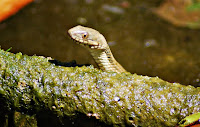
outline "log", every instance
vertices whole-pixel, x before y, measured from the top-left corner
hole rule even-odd
[[[6,51],[0,50],[0,94],[1,106],[8,111],[13,110],[18,112],[37,114],[44,110],[47,110],[55,114],[60,118],[65,117],[73,117],[80,113],[85,114],[85,117],[92,117],[108,125],[117,126],[128,126],[126,125],[135,126],[176,126],[180,120],[189,115],[200,111],[200,87],[186,86],[176,83],[170,83],[157,77],[142,76],[135,74],[127,74],[123,73],[119,74],[112,72],[104,72],[91,66],[73,67],[67,67],[67,65],[57,63],[50,57],[46,58],[42,56],[28,56],[21,53],[14,54]]]

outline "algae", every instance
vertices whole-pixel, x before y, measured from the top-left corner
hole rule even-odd
[[[22,53],[13,54],[2,50],[0,50],[0,94],[1,106],[8,111],[15,111],[33,115],[42,112],[43,110],[47,110],[55,114],[60,118],[67,116],[72,118],[81,113],[85,114],[85,117],[93,117],[107,124],[107,125],[120,126],[132,125],[137,126],[176,126],[180,120],[187,116],[196,112],[200,112],[200,89],[189,85],[185,86],[178,83],[169,83],[157,77],[140,76],[136,74],[126,74],[124,73],[120,74],[109,72],[110,73],[104,72],[91,66],[75,67],[67,67],[56,65],[50,62],[53,59],[40,56],[32,56],[22,55]]]

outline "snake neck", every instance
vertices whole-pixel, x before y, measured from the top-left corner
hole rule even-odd
[[[111,52],[110,48],[109,47],[104,50],[89,49],[89,50],[95,61],[101,70],[102,69],[103,71],[118,72],[116,73],[126,72],[126,71],[115,59]]]
[[[105,71],[115,72],[119,73],[123,72],[127,72],[115,59],[112,54],[110,49],[104,36],[97,31],[91,28],[85,27],[79,25],[70,29],[68,32],[72,39],[76,41],[81,45],[85,47],[89,50],[95,61],[101,70]]]

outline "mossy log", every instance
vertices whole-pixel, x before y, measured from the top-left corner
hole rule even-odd
[[[129,125],[142,126],[175,126],[183,118],[196,112],[200,112],[200,89],[189,85],[185,86],[178,83],[170,83],[162,80],[157,77],[140,76],[135,74],[126,74],[124,73],[120,74],[109,72],[110,73],[104,72],[91,66],[75,67],[66,67],[50,62],[52,59],[39,56],[32,56],[22,55],[22,53],[13,54],[2,50],[0,50],[0,96],[1,104],[7,111],[14,110],[19,112],[36,114],[42,110],[47,109],[61,118],[66,116],[73,117],[77,115],[77,113],[83,113],[87,117],[93,117],[109,125],[118,126],[125,126]]]

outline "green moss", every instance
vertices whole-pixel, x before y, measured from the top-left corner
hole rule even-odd
[[[32,116],[24,114],[19,112],[15,112],[14,115],[15,119],[13,120],[15,120],[15,124],[13,124],[17,127],[37,127],[37,121],[35,117],[36,116]]]
[[[188,12],[189,11],[199,11],[200,9],[200,2],[194,2],[186,8]]]
[[[65,116],[71,117],[76,116],[78,112],[83,113],[87,116],[92,116],[107,124],[111,124],[117,126],[133,125],[148,126],[175,126],[181,119],[190,114],[200,111],[200,88],[195,88],[191,86],[184,86],[177,83],[170,83],[162,80],[157,77],[140,76],[135,74],[122,74],[102,72],[102,71],[91,66],[87,67],[70,67],[58,66],[48,61],[52,58],[47,58],[36,56],[27,56],[20,53],[14,54],[0,50],[0,94],[7,105],[6,108],[10,108],[19,111],[28,112],[32,111],[36,114],[46,109],[56,114],[61,118]]]

